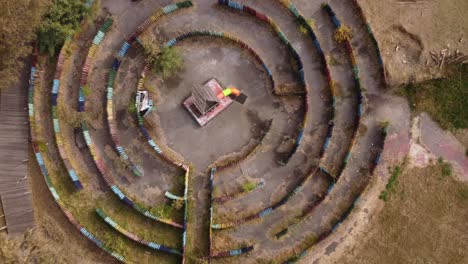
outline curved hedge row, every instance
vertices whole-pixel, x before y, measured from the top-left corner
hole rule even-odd
[[[305,80],[303,65],[302,61],[299,55],[295,49],[285,35],[280,29],[273,19],[249,6],[238,3],[233,1],[227,0],[218,0],[218,4],[226,6],[234,9],[239,10],[256,17],[258,19],[270,25],[270,26],[276,33],[283,43],[287,46],[293,57],[296,62],[298,74],[300,78],[301,83],[304,87],[305,94],[304,101],[304,119],[299,127],[298,133],[296,137],[295,144],[291,152],[283,163],[285,164],[289,162],[289,161],[298,149],[301,142],[305,126],[307,124],[308,112],[308,87]],[[278,95],[275,91],[275,89],[272,90]]]
[[[359,124],[362,113],[362,99],[361,86],[359,76],[359,72],[353,52],[352,48],[350,44],[349,40],[345,40],[345,44],[347,53],[350,58],[353,69],[353,73],[355,85],[358,92],[357,96],[358,104],[358,118],[356,122],[356,128],[353,133],[351,143],[348,152],[347,152],[342,165],[337,176],[333,175],[322,166],[319,167],[320,171],[332,177],[336,181],[341,175],[345,168],[348,163],[351,156],[351,151],[356,141],[356,137],[358,129],[357,128]],[[329,6],[328,4],[323,4],[322,8],[326,10],[331,17],[333,23],[338,30],[341,26],[341,23]],[[298,224],[308,217],[312,213],[316,207],[317,203],[307,210],[300,219],[300,221],[290,226],[289,228],[294,226]],[[331,184],[327,190],[326,195],[318,201],[321,201],[331,192],[335,185],[336,184]],[[321,235],[322,239],[326,237],[328,233]],[[372,172],[375,165],[371,166],[371,170]],[[285,262],[288,263],[293,263],[291,262]]]
[[[210,258],[213,254],[212,253],[213,251],[212,246],[213,232],[212,228],[213,220],[213,216],[214,212],[213,208],[213,204],[214,198],[213,200],[214,182],[214,177],[216,170],[216,168],[212,168],[210,169],[209,188],[210,210],[210,214],[209,231],[209,246]]]
[[[128,231],[124,228],[122,227],[108,216],[106,215],[102,209],[96,208],[96,212],[102,220],[103,220],[110,226],[121,234],[133,241],[143,245],[152,249],[171,254],[179,255],[181,256],[182,255],[180,251],[154,242],[147,241]]]
[[[258,183],[255,186],[252,190],[243,191],[228,195],[221,196],[219,197],[215,197],[213,198],[213,202],[216,203],[221,204],[219,203],[224,203],[230,200],[235,199],[243,195],[244,194],[252,192],[258,189],[263,187],[265,184],[265,182],[263,180]]]
[[[118,198],[125,203],[137,211],[141,214],[147,217],[156,221],[170,225],[179,228],[183,228],[183,225],[174,221],[170,219],[161,218],[153,214],[147,209],[140,205],[125,194],[116,184],[111,172],[107,167],[101,153],[99,151],[95,146],[93,142],[86,124],[83,122],[82,126],[84,137],[87,145],[90,151],[97,168],[105,181],[107,185]]]
[[[322,71],[326,78],[328,86],[330,90],[332,105],[330,116],[330,120],[328,124],[326,136],[325,140],[323,144],[319,156],[321,160],[325,152],[328,148],[332,136],[336,111],[335,109],[336,105],[336,98],[334,90],[331,88],[334,86],[334,82],[331,76],[331,74],[326,57],[322,49],[319,41],[312,27],[309,23],[304,17],[298,10],[293,3],[288,0],[279,0],[280,3],[291,12],[298,22],[298,24],[304,27],[311,38],[318,53],[320,59],[323,66]]]
[[[108,78],[107,97],[107,105],[106,109],[111,136],[115,146],[115,149],[124,160],[128,160],[128,157],[125,152],[124,148],[120,145],[116,127],[113,118],[113,89],[117,72],[122,60],[126,55],[133,44],[138,41],[138,37],[160,18],[181,9],[192,7],[194,4],[190,1],[183,1],[172,4],[166,6],[156,12],[142,23],[123,43],[118,53],[118,55],[113,62]],[[184,198],[185,202],[184,209],[184,220],[183,225],[178,224],[171,221],[172,225],[183,228],[182,243],[182,263],[185,263],[185,254],[187,229],[188,207],[188,179],[190,175],[190,167],[175,160],[162,152],[162,151],[151,138],[144,125],[143,121],[137,110],[137,114],[140,130],[143,134],[152,148],[165,159],[185,170],[185,175]],[[139,82],[138,86],[142,85],[144,82]],[[148,212],[144,214],[147,215]]]
[[[104,39],[106,35],[113,23],[113,21],[111,18],[107,18],[104,23],[100,28],[94,38],[90,47],[83,67],[82,74],[80,82],[79,94],[78,105],[78,112],[85,112],[85,103],[86,97],[84,87],[88,85],[88,78],[91,67],[92,60],[93,60],[98,48]]]
[[[357,119],[355,125],[356,129],[354,129],[350,146],[343,163],[335,177],[336,179],[340,175],[347,165],[351,156],[351,152],[354,145],[357,139],[356,138],[361,117],[363,113],[363,99],[359,74],[359,71],[350,41],[346,38],[344,42],[346,49],[346,51],[351,61],[352,68],[355,87],[357,93],[356,95],[358,104],[357,111]],[[334,12],[328,4],[323,4],[322,7],[329,15],[331,19],[337,30],[342,27],[341,22],[336,16]]]
[[[207,36],[219,38],[224,38],[233,41],[237,43],[242,47],[248,50],[251,55],[260,62],[272,81],[273,83],[273,77],[269,69],[256,52],[239,39],[229,33],[213,31],[192,31],[184,34],[170,40],[165,44],[165,47],[172,47],[181,41],[191,37],[202,36]],[[214,229],[222,229],[231,227],[250,221],[254,219],[261,218],[269,214],[275,210],[279,207],[283,205],[299,192],[307,181],[311,179],[314,173],[310,173],[303,181],[299,186],[298,186],[290,193],[274,205],[265,209],[260,212],[250,216],[230,223],[220,224],[213,224],[210,226]]]
[[[268,67],[263,61],[259,55],[249,46],[240,39],[235,36],[231,34],[226,32],[206,30],[201,30],[199,31],[194,31],[188,32],[177,37],[171,39],[164,44],[165,47],[169,48],[174,46],[180,42],[187,39],[191,37],[206,37],[223,38],[232,41],[236,43],[249,52],[251,56],[255,58],[262,66],[267,73],[270,81],[271,81],[273,88],[275,84],[272,73]]]
[[[80,223],[77,219],[75,219],[71,212],[67,210],[58,193],[55,189],[52,183],[41,152],[37,141],[36,132],[35,116],[34,107],[34,89],[36,84],[37,78],[37,69],[36,67],[37,57],[35,57],[32,64],[30,77],[28,97],[28,111],[30,127],[30,133],[31,141],[36,160],[37,161],[41,171],[41,173],[51,194],[61,210],[65,216],[80,232],[100,248],[105,251],[118,260],[125,263],[125,258],[117,253],[108,248],[105,244],[92,234],[83,226]]]
[[[262,218],[270,214],[280,207],[285,204],[298,193],[301,191],[304,186],[316,173],[317,169],[314,169],[303,179],[301,183],[297,186],[289,193],[279,201],[270,207],[266,208],[259,212],[249,216],[231,222],[225,223],[212,224],[211,227],[214,229],[224,229],[229,228],[257,219]]]
[[[210,259],[213,258],[219,258],[232,256],[236,256],[238,255],[247,253],[253,250],[254,248],[253,246],[243,247],[243,248],[215,253],[213,252],[212,245],[213,232],[212,228],[213,224],[213,212],[214,214],[213,205],[213,198],[214,180],[214,176],[217,169],[215,168],[210,168],[209,188],[210,210],[210,218],[209,239],[209,243]]]
[[[163,159],[176,166],[181,168],[186,171],[188,168],[188,166],[177,160],[173,158],[164,151],[162,149],[153,139],[149,133],[144,123],[144,119],[141,115],[139,111],[136,111],[137,119],[138,123],[138,127],[141,133],[149,145],[156,153],[158,155]],[[137,86],[137,90],[143,90],[143,86],[146,76],[146,75],[150,68],[150,64],[146,64],[142,72],[139,80]]]
[[[382,80],[384,87],[387,87],[387,81],[385,69],[383,61],[378,43],[374,35],[369,22],[368,21],[360,5],[357,0],[351,0],[354,5],[358,11],[358,13],[360,16],[370,37],[372,43],[376,52],[377,57],[377,61],[380,68]]]
[[[60,84],[60,80],[63,66],[65,62],[67,50],[71,42],[71,36],[68,36],[60,52],[58,57],[57,62],[55,73],[53,81],[51,97],[51,108],[53,124],[53,128],[56,144],[59,151],[59,155],[66,169],[68,174],[71,179],[76,190],[80,190],[83,189],[83,186],[71,164],[68,158],[65,148],[64,144],[64,140],[62,136],[58,114],[58,110],[57,105],[59,93]]]
[[[270,130],[273,122],[273,120],[269,120],[267,125],[268,127],[264,132],[259,141],[255,146],[255,147],[250,150],[246,155],[234,161],[232,161],[227,164],[217,166],[217,170],[224,170],[233,167],[238,164],[248,159],[258,152],[257,151],[263,146],[264,141]]]
[[[182,168],[185,172],[184,192],[184,196],[182,197],[175,195],[168,191],[165,192],[165,196],[170,199],[175,200],[184,200],[184,211],[183,234],[183,252],[185,252],[186,240],[186,236],[188,216],[188,205],[187,207],[188,199],[188,181],[190,174],[190,167],[174,159],[163,151],[156,143],[152,138],[149,133],[144,124],[144,120],[138,110],[136,113],[138,122],[138,126],[140,131],[147,141],[150,147],[161,157],[165,160],[177,166]],[[139,80],[137,86],[137,90],[143,90],[143,85],[148,71],[150,66],[146,64],[142,72]],[[185,260],[185,253],[183,256],[183,263]]]
[[[346,212],[335,222],[331,225],[334,226],[328,231],[324,233],[316,240],[314,244],[316,244],[323,240],[332,233],[336,232],[338,228],[349,216],[356,205],[360,200],[360,194],[353,202]],[[369,175],[373,175],[374,172],[380,161],[380,158],[385,146],[385,142],[388,132],[386,125],[380,128],[381,138],[380,143],[379,150],[369,167]],[[288,264],[295,263],[309,252],[313,246],[303,251],[298,255],[297,255],[282,264]],[[361,195],[362,193],[364,191],[361,191]],[[328,193],[331,190],[329,189]]]
[[[85,141],[90,151],[97,168],[103,177],[107,185],[118,198],[141,214],[153,220],[173,226],[179,228],[184,228],[184,224],[178,223],[170,219],[166,219],[158,217],[153,214],[148,210],[134,201],[129,197],[116,184],[110,169],[105,164],[102,153],[97,149],[92,139],[86,123],[82,123],[82,128]],[[120,66],[120,60],[116,59],[113,64],[111,72],[109,76],[108,85],[113,85],[118,67]],[[157,20],[153,17],[160,18],[163,11],[174,5],[170,5],[156,12],[151,18],[151,20],[144,21],[145,28],[150,26],[147,21],[155,22]],[[87,68],[84,67],[82,76],[86,76],[85,72]],[[109,99],[109,89],[112,90],[112,88],[108,86],[108,101]],[[128,45],[126,52],[131,47],[126,41]],[[137,31],[141,30],[142,26],[140,26]],[[135,167],[131,169],[135,172]],[[113,136],[117,136],[115,132]]]
[[[156,21],[163,16],[171,13],[183,8],[187,8],[193,5],[191,1],[185,1],[172,4],[164,7],[155,13],[141,24],[137,29],[128,39],[124,41],[118,53],[119,56],[115,58],[108,76],[107,99],[107,105],[106,109],[107,115],[107,119],[109,126],[110,132],[115,149],[118,152],[121,159],[129,163],[129,167],[134,174],[141,177],[141,172],[130,160],[126,153],[124,148],[120,145],[120,141],[115,121],[113,115],[113,93],[117,72],[120,66],[121,60],[125,57],[132,45],[137,39],[139,35],[140,35]]]

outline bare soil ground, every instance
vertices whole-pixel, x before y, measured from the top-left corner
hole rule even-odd
[[[383,0],[359,0],[379,44],[386,69],[390,86],[397,85],[414,81],[418,82],[443,75],[443,71],[434,65],[429,52],[434,51],[438,53],[443,49],[448,48],[452,53],[457,50],[468,55],[468,17],[466,13],[468,9],[468,1],[463,0],[407,1]]]

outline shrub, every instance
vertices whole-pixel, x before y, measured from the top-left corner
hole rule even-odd
[[[173,209],[171,206],[164,204],[151,208],[150,211],[151,213],[161,218],[167,219],[170,218],[173,211]]]
[[[257,184],[253,182],[247,182],[242,185],[242,188],[244,192],[249,192],[254,190],[257,186]]]
[[[89,85],[88,84],[84,86],[83,87],[83,93],[85,97],[88,97],[91,93],[91,89]]]
[[[107,247],[108,247],[112,250],[122,255],[126,255],[127,254],[129,249],[128,248],[123,237],[117,235],[113,235],[113,233],[109,231],[105,231],[103,238],[103,241]]]
[[[147,56],[147,60],[152,66],[153,71],[157,74],[164,79],[175,76],[183,67],[183,59],[178,50],[172,47],[171,48],[167,47],[160,48],[161,46],[156,40],[144,38],[142,44],[145,52]]]
[[[48,149],[48,147],[47,143],[42,142],[38,142],[38,148],[41,153],[47,153]]]
[[[132,95],[130,100],[129,101],[127,108],[127,110],[128,112],[133,114],[137,112],[136,103],[135,95]]]
[[[390,123],[389,121],[380,121],[379,123],[379,127],[382,129],[384,129],[388,127]]]
[[[335,40],[339,43],[341,43],[348,40],[349,41],[352,37],[352,33],[350,28],[344,25],[341,26],[341,27],[336,30],[335,35]]]
[[[343,64],[340,61],[331,55],[329,55],[328,57],[327,55],[329,63],[331,66],[335,66]]]
[[[160,75],[164,79],[175,76],[183,67],[183,59],[181,55],[177,49],[173,48],[163,48],[156,61],[153,66],[156,73]]]
[[[179,210],[184,206],[184,200],[173,200],[172,204],[171,204],[174,209]]]
[[[38,34],[38,42],[39,48],[42,53],[46,52],[51,55],[55,55],[63,45],[67,37],[68,36],[73,34],[80,26],[80,22],[89,12],[85,5],[85,1],[81,0],[77,1],[73,0],[53,0],[53,3],[50,7],[42,23],[38,29],[37,36]]]
[[[73,127],[79,127],[82,122],[86,120],[85,119],[84,113],[80,112],[78,112],[66,104],[59,104],[57,113],[59,119],[64,121],[67,124]]]
[[[438,162],[441,168],[441,175],[445,177],[446,176],[451,176],[452,174],[452,169],[450,164],[446,162],[445,163],[441,157],[440,159],[439,157]]]

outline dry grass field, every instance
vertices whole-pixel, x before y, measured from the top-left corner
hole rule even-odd
[[[468,263],[468,232],[468,221],[468,185],[455,180],[449,165],[438,161],[437,164],[421,169],[405,169],[398,178],[394,190],[390,192],[389,198],[380,214],[372,220],[369,226],[369,231],[356,245],[353,249],[349,250],[340,263],[360,264],[367,263],[447,263],[456,264]]]

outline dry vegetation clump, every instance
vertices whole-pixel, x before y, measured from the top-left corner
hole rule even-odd
[[[343,25],[335,31],[335,40],[339,43],[341,43],[345,41],[350,41],[352,37],[352,33],[350,28],[344,25]]]
[[[459,182],[455,178],[449,165],[439,160],[438,164],[422,169],[413,169],[402,172],[397,184],[393,185],[393,193],[388,199],[382,212],[369,227],[370,231],[361,243],[357,242],[355,248],[351,249],[342,260],[342,263],[450,263],[468,263],[468,232],[468,221],[468,184]]]

